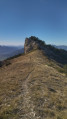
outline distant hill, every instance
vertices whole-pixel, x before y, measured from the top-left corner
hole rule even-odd
[[[63,45],[60,45],[58,46],[55,45],[53,46],[59,49],[63,49],[67,51],[67,46]]]
[[[0,46],[0,61],[1,61],[13,56],[24,52],[24,50],[25,49],[21,48],[21,46],[16,46],[18,47],[12,46]]]

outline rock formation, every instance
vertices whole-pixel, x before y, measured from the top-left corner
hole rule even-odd
[[[54,60],[62,64],[67,64],[67,51],[60,49],[55,48],[54,46],[45,44],[45,42],[34,36],[32,36],[30,37],[25,39],[24,50],[25,54],[34,50],[38,49],[42,50],[45,55],[52,60]]]
[[[29,37],[31,38],[26,38],[25,41],[24,49],[25,55],[28,51],[29,52],[32,50],[38,49],[42,49],[42,48],[45,44],[45,42],[40,40],[36,37],[34,36]]]

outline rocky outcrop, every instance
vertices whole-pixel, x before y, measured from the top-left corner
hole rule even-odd
[[[25,41],[24,50],[25,54],[31,51],[31,50],[40,49],[42,48],[45,43],[37,38],[38,37],[32,36],[30,38],[26,38]]]
[[[59,63],[63,64],[67,64],[67,51],[60,49],[55,48],[54,46],[45,44],[45,42],[34,36],[32,36],[30,37],[25,39],[25,41],[24,50],[25,54],[32,51],[36,49],[41,49],[43,51],[44,55],[46,55],[49,59],[54,60]]]

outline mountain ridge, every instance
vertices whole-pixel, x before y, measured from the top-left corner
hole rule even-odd
[[[45,42],[34,36],[32,36],[30,37],[25,39],[25,43],[24,47],[25,55],[28,51],[29,52],[32,50],[38,49],[43,50],[43,51],[45,54],[46,55],[51,59],[56,60],[58,63],[67,64],[67,51],[66,51],[62,49],[58,49],[51,45],[47,45]]]
[[[26,50],[30,52],[26,52],[20,56],[9,60],[10,64],[9,65],[5,65],[0,68],[0,118],[3,119],[43,119],[67,119],[67,75],[66,77],[65,73],[61,73],[56,69],[60,68],[58,69],[62,68],[59,63],[55,60],[53,60],[46,55],[45,52],[38,47],[35,49],[32,48],[31,50]],[[26,47],[27,49],[27,46]]]
[[[62,49],[67,51],[67,45],[52,45],[55,47],[59,49]]]
[[[20,54],[24,52],[24,49],[18,46],[19,47],[13,46],[0,46],[0,61],[4,60],[15,55],[16,55]]]

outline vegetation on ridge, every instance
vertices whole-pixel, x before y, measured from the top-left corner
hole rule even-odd
[[[54,119],[66,119],[67,117],[67,95],[66,91],[67,87],[67,79],[65,75],[60,73],[55,69],[60,66],[57,64],[46,57],[41,50],[34,50],[34,51],[27,54],[23,56],[20,56],[16,58],[11,60],[12,64],[7,67],[0,69],[0,118],[3,119],[22,119],[20,118],[27,119],[33,118],[32,119]],[[54,67],[48,65],[53,64]]]
[[[60,63],[58,64],[62,67],[57,69],[59,72],[67,74],[67,65],[66,67],[67,63],[67,51],[60,49],[58,49],[51,45],[47,45],[45,42],[45,41],[40,40],[38,37],[32,36],[28,38],[25,39],[28,39],[29,42],[29,40],[34,41],[40,44],[40,46],[44,46],[40,48],[39,49],[43,50],[44,56],[45,54],[48,58],[48,59],[56,61],[58,63]],[[5,65],[7,66],[11,64],[10,60],[18,57],[24,55],[24,53],[22,54],[16,55],[7,59],[3,61],[0,61],[0,66],[1,68],[4,64]],[[34,50],[30,50],[30,52],[35,50],[37,49],[32,49]],[[44,49],[41,49],[42,48]]]

